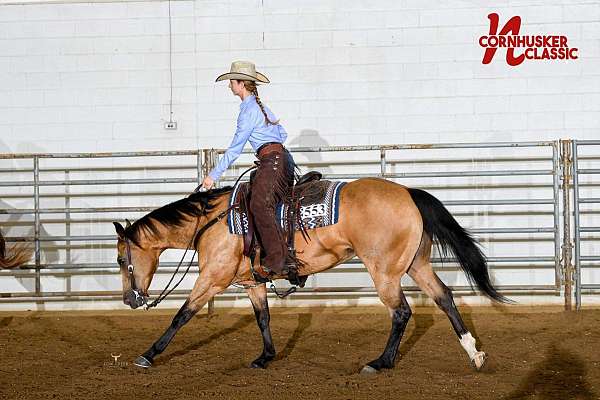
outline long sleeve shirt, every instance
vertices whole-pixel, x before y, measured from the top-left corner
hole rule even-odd
[[[230,145],[214,169],[210,171],[209,176],[216,181],[240,155],[246,143],[249,141],[255,152],[262,144],[270,142],[278,142],[283,143],[287,137],[287,133],[283,127],[279,124],[275,125],[267,124],[254,95],[250,95],[244,99],[240,105],[240,111],[237,121],[237,129]],[[269,118],[273,122],[277,120],[276,116],[272,113],[268,107],[263,105],[266,113]]]

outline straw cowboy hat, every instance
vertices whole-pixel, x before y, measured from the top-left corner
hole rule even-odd
[[[254,81],[258,83],[270,83],[269,79],[264,75],[256,71],[254,63],[246,61],[234,61],[231,65],[230,72],[221,75],[216,78],[216,82],[224,80],[228,80],[232,79],[239,80],[245,80]]]

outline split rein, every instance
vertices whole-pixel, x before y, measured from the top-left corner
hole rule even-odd
[[[196,223],[195,232],[182,257],[166,286],[156,299],[150,303],[146,303],[145,297],[141,295],[135,284],[135,279],[133,273],[134,267],[131,261],[131,252],[129,239],[126,239],[127,252],[128,270],[131,288],[137,300],[138,298],[142,298],[147,310],[156,306],[176,289],[186,276],[193,264],[194,258],[197,252],[197,248],[194,252],[185,271],[177,283],[173,287],[169,289],[169,287],[173,281],[181,266],[189,249],[193,246],[203,233],[207,231],[211,227],[225,217],[230,210],[238,206],[237,204],[233,204],[214,218],[205,224],[202,228],[198,230],[199,218]]]
[[[198,230],[199,218],[197,219],[194,234],[175,270],[166,286],[155,300],[148,304],[144,295],[140,293],[135,283],[135,279],[133,273],[134,267],[132,263],[131,256],[130,241],[126,238],[126,245],[129,280],[130,280],[130,286],[135,296],[136,303],[141,298],[146,310],[155,307],[175,290],[184,279],[193,264],[194,258],[198,251],[196,248],[193,254],[184,273],[176,284],[170,290],[169,288],[184,261],[186,255],[188,251],[207,230],[222,219],[233,209],[239,207],[239,204],[235,203],[205,224],[203,227]],[[243,172],[235,182],[234,187],[238,184],[239,180],[248,172],[258,167],[254,166]],[[199,187],[194,191],[196,192],[201,188]]]

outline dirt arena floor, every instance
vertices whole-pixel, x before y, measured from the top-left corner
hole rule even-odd
[[[401,344],[401,354],[395,369],[371,376],[358,375],[362,366],[379,355],[386,341],[390,322],[384,308],[275,309],[272,313],[272,330],[279,357],[265,370],[253,370],[246,367],[262,350],[260,336],[251,309],[219,310],[212,318],[200,314],[183,328],[151,369],[142,371],[131,362],[156,339],[169,324],[174,311],[54,312],[0,313],[0,399],[186,399],[209,398],[242,399],[341,399],[370,398],[389,399],[600,399],[600,310],[566,313],[554,308],[511,308],[510,312],[501,309],[462,307],[463,316],[483,350],[490,356],[482,372],[472,369],[445,316],[432,309],[416,309]],[[115,361],[110,355],[122,355]]]

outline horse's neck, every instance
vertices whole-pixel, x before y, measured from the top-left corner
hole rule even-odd
[[[163,238],[163,243],[164,249],[185,249],[194,247],[194,238],[199,230],[206,224],[215,218],[224,210],[228,207],[229,196],[221,196],[214,200],[214,207],[210,210],[206,216],[200,217],[191,217],[185,221],[178,227],[163,227],[164,231]]]
[[[198,218],[194,218],[184,222],[180,225],[182,226],[163,227],[163,232],[161,236],[161,240],[160,247],[164,249],[181,249],[192,248],[193,246],[192,240],[195,233],[200,226]]]
[[[228,207],[229,196],[221,196],[213,200],[213,206],[207,214],[201,217],[190,217],[186,220],[181,222],[181,226],[161,226],[161,235],[162,241],[161,246],[164,249],[185,249],[194,247],[194,238],[199,230],[206,224],[214,219]]]

